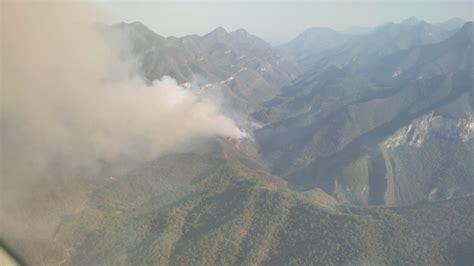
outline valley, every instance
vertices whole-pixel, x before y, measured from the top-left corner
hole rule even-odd
[[[145,118],[154,117],[154,110],[164,110],[175,120],[141,126],[131,104],[108,112],[106,101],[128,102],[127,96],[104,99],[104,108],[91,109],[101,118],[121,118],[117,112],[131,113],[101,132],[73,126],[80,136],[97,135],[105,138],[91,154],[97,155],[104,146],[119,155],[96,159],[94,172],[84,166],[71,178],[59,167],[33,186],[33,194],[7,211],[23,223],[0,223],[2,236],[30,265],[471,265],[474,261],[474,53],[473,22],[455,18],[438,24],[410,18],[397,23],[390,22],[374,27],[342,32],[323,27],[309,28],[287,43],[274,46],[241,28],[232,32],[220,27],[206,34],[162,37],[140,22],[94,25],[94,29],[121,61],[131,65],[146,86],[140,89],[148,93],[144,98],[158,96],[157,100],[138,102],[145,107]],[[170,144],[176,135],[184,138],[149,160],[132,156],[162,144]],[[103,136],[124,134],[114,126],[132,130],[130,144]],[[145,138],[137,132],[142,129],[163,137],[163,142]],[[177,97],[166,102],[169,88],[180,90]],[[101,120],[81,119],[81,123],[97,127]],[[120,145],[131,145],[132,155],[121,152]],[[66,162],[69,157],[56,156],[54,162]],[[69,126],[70,116],[57,116]],[[177,134],[196,126],[196,132]],[[177,129],[168,136],[165,126]],[[16,232],[31,233],[33,240]],[[85,103],[88,95],[78,94]],[[2,120],[7,127],[15,122]],[[57,109],[67,110],[66,102]],[[75,151],[63,148],[66,155]],[[226,127],[218,128],[224,120]]]

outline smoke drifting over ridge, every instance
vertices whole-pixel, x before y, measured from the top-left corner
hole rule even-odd
[[[187,143],[196,137],[220,135],[239,138],[241,133],[232,120],[222,115],[212,101],[181,87],[170,77],[164,77],[148,87],[135,72],[131,64],[121,63],[92,25],[101,18],[101,14],[84,3],[31,3],[15,4],[11,2],[2,4],[1,118],[1,186],[2,202],[6,203],[9,194],[14,194],[33,178],[54,175],[75,175],[86,173],[100,161],[111,161],[124,157],[136,160],[148,160]]]

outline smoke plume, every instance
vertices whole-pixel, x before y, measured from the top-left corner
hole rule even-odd
[[[63,4],[52,2],[32,3],[2,2],[1,75],[1,158],[1,199],[3,207],[30,193],[39,181],[55,182],[53,177],[75,176],[92,172],[99,162],[112,162],[125,158],[137,161],[150,160],[164,152],[170,151],[199,137],[219,136],[240,137],[241,132],[230,119],[222,115],[212,101],[178,85],[172,77],[164,77],[147,86],[130,65],[120,61],[94,28],[94,23],[101,19],[103,15],[84,3],[73,3]]]
[[[17,162],[23,161],[31,166],[42,167],[58,159],[69,158],[69,163],[79,164],[93,160],[112,160],[120,156],[137,156],[149,159],[197,136],[209,136],[216,135],[239,137],[241,133],[232,121],[220,114],[215,104],[180,86],[171,77],[164,77],[148,86],[134,73],[132,68],[116,59],[104,41],[93,28],[93,19],[98,13],[83,4],[31,4],[6,4],[2,21],[2,158],[7,159],[13,156]],[[3,165],[6,171],[12,165]]]

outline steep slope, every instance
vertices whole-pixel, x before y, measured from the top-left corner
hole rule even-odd
[[[472,65],[472,23],[467,23],[454,36],[440,43],[413,48],[385,57],[369,67],[356,71],[350,67],[341,69],[329,68],[315,75],[310,73],[294,84],[298,87],[285,89],[283,94],[269,103],[269,111],[256,114],[270,121],[276,121],[259,130],[256,134],[264,156],[278,175],[283,175],[295,189],[306,190],[318,187],[342,201],[363,205],[372,204],[404,205],[427,199],[432,191],[452,191],[444,196],[448,198],[457,193],[468,194],[474,191],[472,160],[473,156],[472,133],[473,80]],[[413,127],[425,128],[423,135],[429,140],[415,149],[388,151],[378,148],[380,144],[395,136],[404,127],[408,139],[413,138]],[[445,157],[458,158],[448,162]],[[425,159],[417,159],[422,153]],[[423,121],[429,119],[428,125]]]
[[[340,67],[348,66],[349,65],[354,68],[359,68],[364,67],[375,62],[383,57],[398,51],[422,45],[440,42],[450,36],[463,25],[458,19],[453,19],[442,23],[432,24],[411,17],[399,23],[388,23],[375,28],[371,31],[366,30],[361,34],[342,33],[326,28],[310,28],[299,35],[294,39],[286,44],[282,45],[279,49],[283,53],[293,58],[306,70],[311,69],[315,67],[322,68],[333,65]]]
[[[305,57],[312,62],[306,65],[306,71],[290,84],[284,87],[279,95],[267,102],[262,110],[254,114],[255,118],[265,123],[276,122],[289,116],[284,114],[294,115],[320,104],[325,104],[329,106],[336,104],[343,104],[363,97],[374,92],[383,90],[386,84],[382,83],[374,84],[369,78],[370,71],[378,74],[384,72],[387,80],[399,75],[403,70],[394,69],[391,73],[385,71],[387,56],[394,55],[387,60],[396,60],[396,53],[405,50],[413,52],[410,56],[405,55],[406,64],[415,64],[418,57],[416,48],[425,44],[439,43],[455,33],[412,17],[398,24],[388,23],[375,29],[369,34],[351,37],[338,47],[322,52],[316,57]],[[308,92],[315,87],[322,88],[328,94],[324,98],[326,103],[315,103],[315,94],[308,98]],[[385,69],[380,70],[373,66],[376,65]],[[446,45],[455,53],[454,47]],[[416,79],[420,77],[410,77]],[[330,103],[326,102],[330,99]]]
[[[248,168],[231,161],[202,154],[180,154],[160,159],[144,169],[142,174],[122,177],[117,183],[96,191],[100,198],[92,197],[87,209],[75,215],[66,217],[56,236],[57,241],[65,246],[65,256],[59,259],[71,265],[110,264],[171,264],[176,265],[199,264],[214,265],[247,264],[282,265],[291,264],[397,264],[416,263],[434,265],[469,263],[474,259],[469,251],[474,239],[474,214],[471,207],[474,202],[474,197],[423,204],[408,208],[390,209],[379,208],[353,209],[339,207],[321,191],[317,201],[312,196],[288,190],[280,179]],[[176,172],[167,172],[168,167],[189,165],[189,160],[198,160],[203,169],[186,173],[186,183],[192,187],[186,195],[167,202],[160,195],[158,188],[164,177],[174,178]],[[150,187],[150,189],[129,190],[137,186]],[[143,200],[130,202],[135,196]],[[116,202],[111,205],[102,202]]]
[[[455,30],[456,30],[462,27],[464,23],[466,23],[467,22],[460,18],[455,17],[457,18],[452,18],[442,22],[434,24],[437,26],[445,29],[450,31]]]
[[[317,27],[313,27],[306,30],[289,42],[277,48],[282,52],[282,53],[288,55],[301,65],[306,68],[316,61],[317,57],[323,52],[341,45],[347,40],[348,36],[334,30],[327,28]]]
[[[125,255],[136,262],[151,263],[178,262],[184,259],[187,252],[196,252],[202,261],[216,259],[212,256],[205,256],[220,249],[212,243],[198,250],[192,247],[203,241],[207,241],[205,236],[218,228],[239,232],[252,225],[257,226],[254,230],[262,242],[278,229],[278,225],[264,226],[263,222],[279,212],[265,214],[253,209],[258,205],[261,210],[274,209],[269,204],[286,204],[278,198],[290,200],[295,196],[286,187],[286,182],[265,172],[256,164],[247,164],[251,153],[241,147],[251,145],[243,140],[239,142],[222,139],[214,147],[208,146],[199,152],[166,155],[151,163],[147,163],[126,175],[119,177],[108,185],[98,188],[91,194],[86,207],[79,213],[65,217],[57,233],[55,244],[64,246],[64,254],[52,253],[49,262],[66,261],[80,264],[125,263],[124,257],[116,257],[117,252]],[[336,208],[336,201],[321,191],[298,196],[324,209]],[[130,254],[125,250],[138,248]],[[183,248],[178,248],[178,238]],[[249,245],[253,245],[252,239],[248,239]],[[223,256],[224,261],[232,258]],[[176,249],[173,256],[170,249]],[[260,219],[254,223],[250,219]],[[230,221],[235,225],[227,225]]]
[[[139,22],[129,24],[123,23],[101,28],[104,35],[115,44],[118,38],[129,45],[120,48],[123,54],[127,54],[130,50],[133,58],[137,58],[139,68],[144,77],[151,81],[167,75],[177,79],[179,83],[194,83],[207,88],[213,86],[221,87],[224,94],[229,99],[230,103],[240,110],[247,111],[255,110],[260,104],[278,93],[280,88],[296,77],[299,72],[298,67],[275,51],[272,47],[259,38],[241,29],[229,33],[221,27],[203,36],[193,35],[178,38],[172,37],[164,38],[152,32]]]
[[[284,265],[292,264],[357,265],[411,264],[434,265],[470,265],[474,263],[472,248],[474,244],[474,179],[474,159],[473,23],[467,23],[455,35],[439,43],[412,47],[399,51],[400,47],[363,66],[349,63],[344,67],[326,66],[309,71],[267,103],[267,109],[255,115],[268,125],[255,133],[260,148],[250,139],[212,139],[190,151],[165,155],[151,162],[144,162],[134,170],[123,173],[122,166],[114,175],[105,169],[101,180],[62,184],[46,196],[60,206],[39,204],[29,207],[55,216],[45,221],[54,229],[54,240],[44,233],[39,240],[23,239],[12,244],[31,242],[26,250],[39,257],[26,260],[31,264],[74,265],[184,264],[215,265],[241,264]],[[150,81],[164,73],[175,76],[186,85],[196,72],[206,77],[208,84],[219,84],[236,104],[252,110],[277,91],[255,92],[249,89],[265,88],[255,84],[239,87],[233,83],[263,79],[269,84],[277,80],[284,69],[267,71],[258,68],[267,61],[278,65],[278,59],[264,42],[241,30],[230,33],[220,28],[204,36],[160,37],[138,22],[104,29],[109,38],[124,38],[132,40],[130,47],[121,48],[125,57],[129,51],[138,58],[140,69]],[[226,78],[234,69],[238,63],[239,73],[248,72],[242,68],[253,67],[254,76]],[[406,27],[420,24],[415,19],[401,23]],[[256,93],[266,94],[253,103]],[[80,202],[69,202],[63,199],[76,199]],[[284,178],[270,174],[270,169]],[[52,223],[62,216],[60,224]],[[31,210],[16,210],[25,214]],[[42,199],[32,195],[36,202]]]
[[[397,24],[391,22],[378,27],[368,34],[352,37],[341,46],[331,50],[315,62],[320,68],[329,65],[335,65],[341,67],[349,65],[354,68],[363,68],[379,60],[385,56],[404,49],[408,49],[417,46],[435,43],[442,41],[449,37],[453,32],[429,23],[411,18]]]

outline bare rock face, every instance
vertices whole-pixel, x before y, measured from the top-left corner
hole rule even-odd
[[[474,187],[473,176],[473,166],[472,159],[474,154],[473,131],[473,116],[468,112],[465,118],[451,118],[432,112],[413,121],[408,125],[400,129],[379,145],[386,156],[386,164],[391,166],[391,172],[387,172],[387,178],[392,187],[388,186],[386,194],[392,192],[389,201],[393,204],[409,204],[419,200],[436,200],[453,198],[457,196],[469,195]],[[414,193],[410,196],[400,190],[404,188]],[[419,192],[413,192],[418,188]]]
[[[436,115],[432,112],[417,119],[408,125],[403,127],[383,142],[382,145],[387,149],[392,150],[401,145],[408,145],[417,147],[421,147],[426,140],[431,136],[434,137],[459,140],[463,142],[467,142],[474,137],[474,116],[469,113],[468,118],[454,119],[447,118],[440,115]]]

